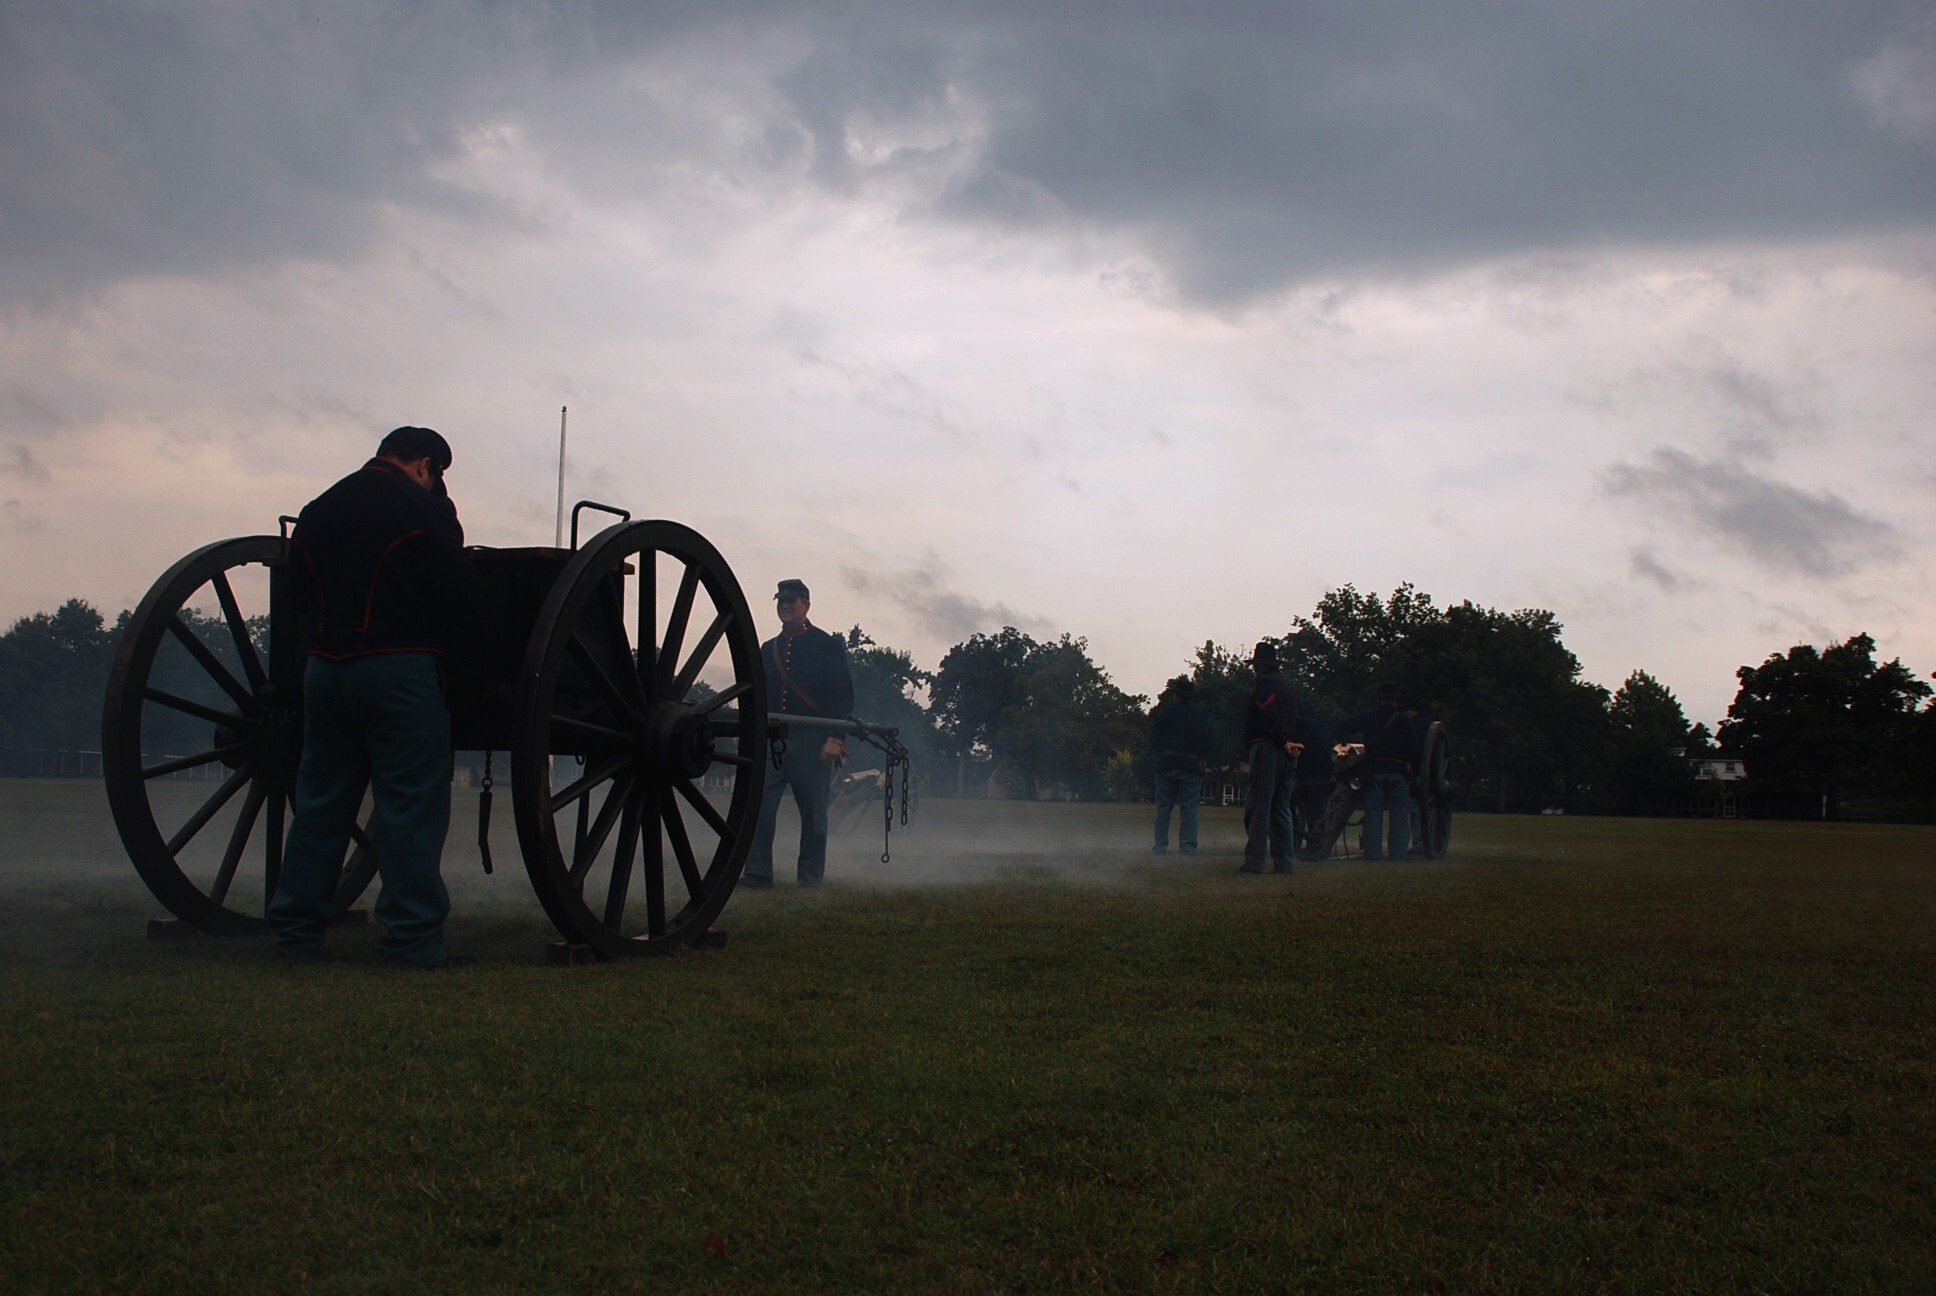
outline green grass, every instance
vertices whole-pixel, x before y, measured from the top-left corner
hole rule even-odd
[[[1936,1284],[1931,1030],[1936,1010],[1936,832],[1910,828],[1472,817],[1459,820],[1452,858],[1436,864],[1324,864],[1287,878],[1237,877],[1235,816],[1210,811],[1203,855],[1154,861],[1144,851],[1148,808],[931,803],[883,866],[877,836],[842,839],[828,891],[743,894],[726,910],[727,950],[636,964],[554,969],[539,964],[549,932],[512,857],[487,884],[462,844],[445,862],[459,900],[451,942],[485,961],[456,975],[395,974],[376,965],[366,931],[333,935],[349,965],[283,970],[263,942],[145,941],[140,924],[157,911],[123,861],[91,784],[0,783],[6,845],[0,884],[0,1291],[1521,1291],[1930,1291]]]

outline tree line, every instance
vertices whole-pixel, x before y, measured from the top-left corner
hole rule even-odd
[[[1738,692],[1717,732],[1689,721],[1670,688],[1637,669],[1613,692],[1585,679],[1553,613],[1536,609],[1503,612],[1466,602],[1442,607],[1407,583],[1383,598],[1348,586],[1325,593],[1308,617],[1295,615],[1273,642],[1314,732],[1366,707],[1384,682],[1414,692],[1454,738],[1456,798],[1470,808],[1517,812],[1546,809],[1637,814],[1686,811],[1723,791],[1697,778],[1697,757],[1741,760],[1752,813],[1810,818],[1869,813],[1936,820],[1936,713],[1931,686],[1896,659],[1879,663],[1866,633],[1823,649],[1801,644],[1737,671]],[[1037,639],[1011,626],[957,643],[931,671],[855,626],[846,635],[860,716],[899,728],[920,769],[956,759],[995,767],[1014,795],[1129,800],[1148,789],[1151,699],[1120,689],[1078,636]],[[19,619],[0,639],[0,748],[93,748],[98,744],[101,698],[126,611],[112,627],[84,601],[70,600],[54,611]],[[1242,761],[1241,719],[1251,688],[1249,649],[1205,641],[1179,669],[1218,728],[1220,765],[1233,772]],[[219,622],[191,626],[220,646]]]

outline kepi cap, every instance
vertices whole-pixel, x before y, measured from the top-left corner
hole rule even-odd
[[[803,581],[796,578],[780,580],[774,597],[776,601],[788,598],[796,598],[810,602],[810,593],[808,587]]]
[[[407,425],[396,428],[386,435],[378,449],[379,454],[411,461],[427,457],[441,473],[449,470],[453,461],[452,451],[448,442],[435,430],[425,427]]]

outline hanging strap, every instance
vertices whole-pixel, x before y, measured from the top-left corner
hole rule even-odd
[[[782,685],[782,692],[790,690],[798,694],[813,710],[816,714],[824,716],[825,711],[813,696],[795,682],[781,656],[779,645],[781,641],[777,638],[771,642],[773,660]]]
[[[493,797],[492,752],[486,750],[478,812],[478,834],[477,839],[483,871],[488,875],[494,873],[492,856],[489,841],[489,828]]]

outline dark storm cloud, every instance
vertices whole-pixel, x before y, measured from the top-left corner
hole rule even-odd
[[[1045,630],[1047,623],[1041,618],[1022,614],[1003,604],[981,602],[950,587],[951,573],[933,552],[927,552],[916,566],[896,571],[884,571],[843,565],[842,578],[857,594],[886,601],[905,609],[920,629],[946,643],[958,643],[977,633],[991,633],[1006,625],[1027,631]]]
[[[1899,19],[1914,9],[1884,2],[1547,4],[948,5],[923,3],[742,6],[446,1],[421,5],[25,4],[0,7],[0,289],[66,288],[127,274],[201,268],[285,255],[342,256],[359,248],[386,207],[434,206],[492,220],[503,215],[438,176],[474,127],[502,117],[525,127],[550,164],[588,192],[708,173],[853,192],[871,184],[910,214],[1023,228],[1065,224],[1113,229],[1143,241],[1182,292],[1202,300],[1236,300],[1327,272],[1421,269],[1520,249],[1858,233],[1927,226],[1936,207],[1936,108],[1930,26]]]
[[[1828,492],[1810,493],[1722,460],[1703,460],[1673,448],[1660,448],[1644,462],[1618,464],[1606,473],[1604,487],[1611,496],[1637,501],[1688,532],[1720,539],[1762,566],[1779,573],[1823,577],[1846,574],[1865,561],[1890,558],[1899,552],[1897,531],[1886,522],[1863,513],[1840,497]],[[1637,552],[1634,559],[1639,573],[1659,583],[1666,570],[1648,571]]]
[[[336,258],[361,246],[383,204],[422,205],[482,216],[477,199],[436,179],[432,171],[460,151],[462,131],[507,90],[506,66],[518,29],[508,18],[454,5],[138,4],[5,4],[0,13],[0,289],[12,294],[73,289],[128,275],[195,271],[285,255]]]
[[[875,75],[795,76],[791,92],[823,155],[847,143],[829,127],[900,104],[930,115],[955,96],[966,128],[986,131],[976,164],[959,171],[940,208],[960,217],[1022,226],[1073,219],[1142,235],[1186,294],[1238,300],[1304,276],[1351,270],[1403,271],[1524,249],[1836,234],[1926,226],[1936,214],[1936,160],[1928,135],[1899,128],[1909,102],[1929,100],[1930,28],[1899,23],[1900,5],[1832,2],[1749,6],[1654,4],[1553,5],[1542,2],[1504,5],[1396,4],[1233,6],[1024,6],[894,63],[902,46],[877,39],[869,66],[952,78],[924,95]],[[1860,89],[1886,69],[1891,99]],[[853,50],[822,56],[843,73],[856,62]]]

